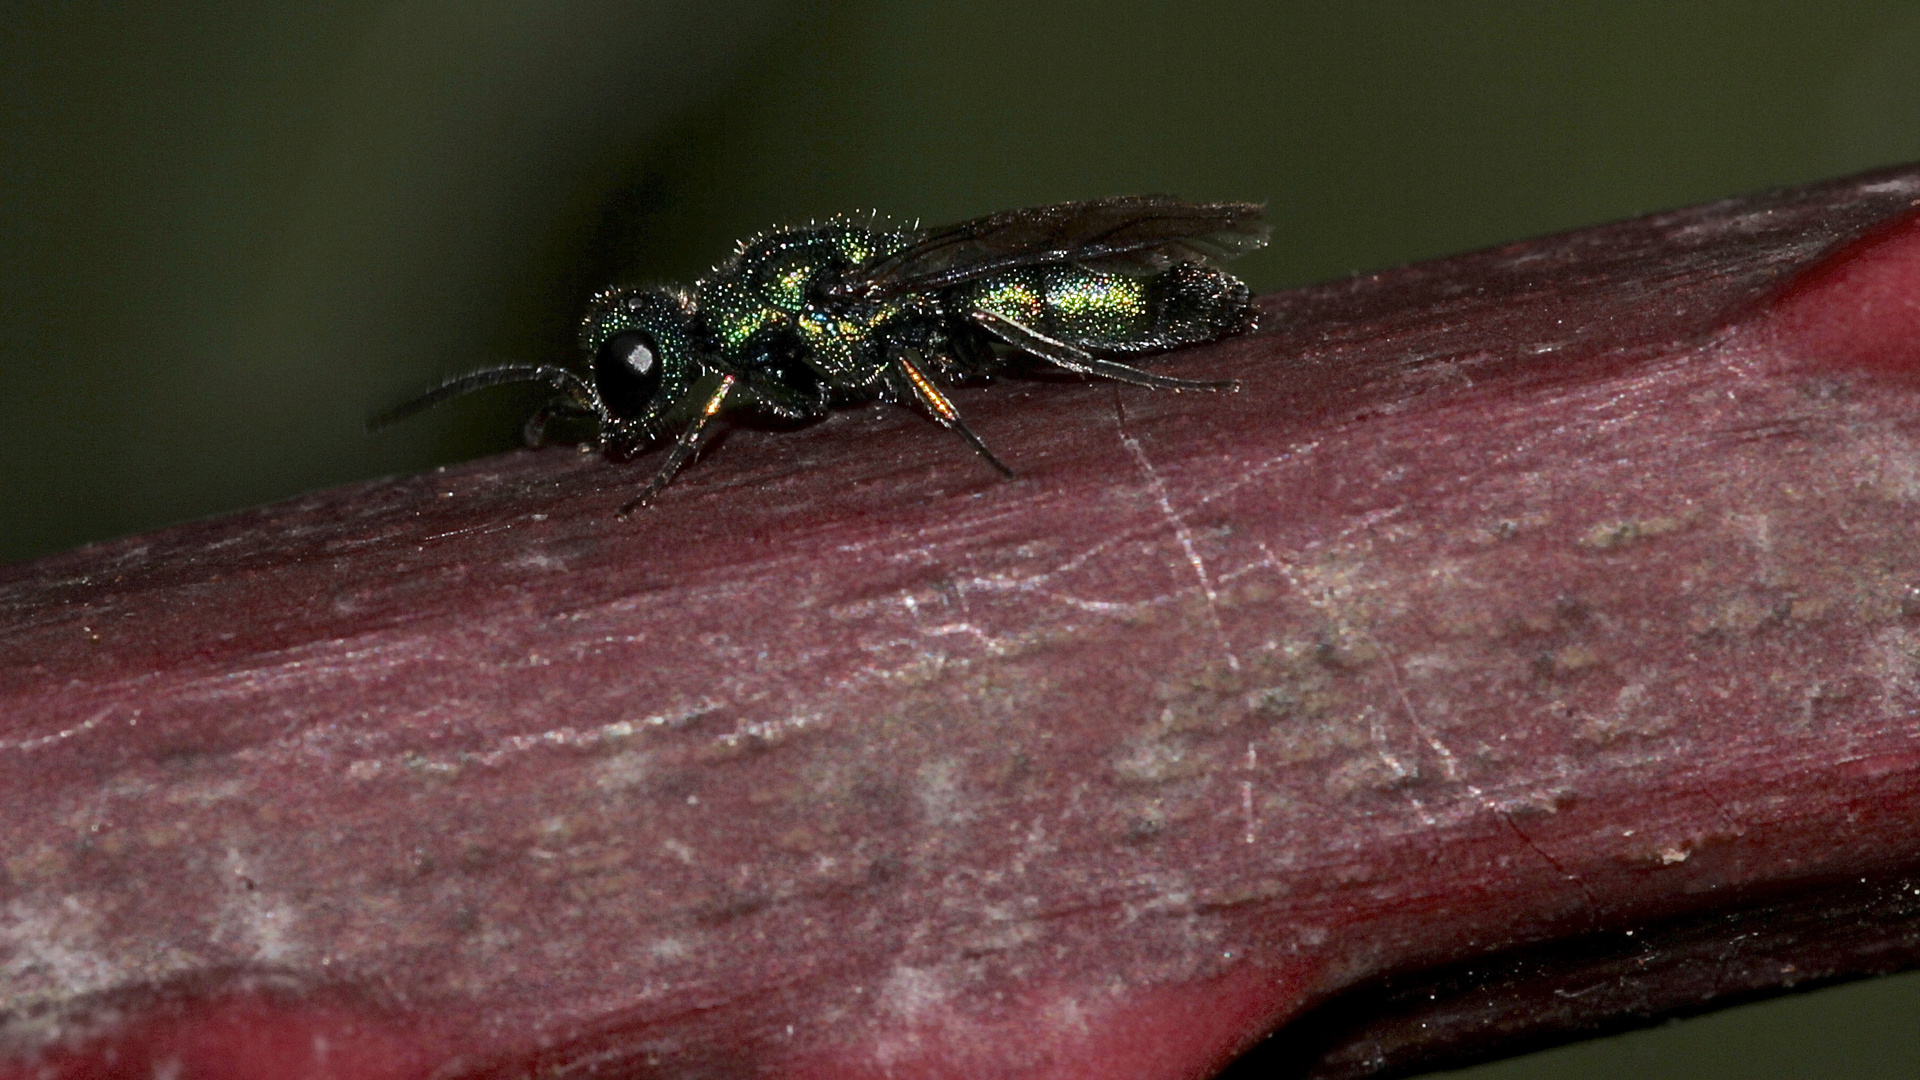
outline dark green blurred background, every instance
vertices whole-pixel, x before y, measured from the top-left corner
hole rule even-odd
[[[612,280],[688,280],[760,227],[857,207],[940,221],[1023,204],[1140,191],[1269,201],[1277,243],[1238,266],[1258,289],[1273,289],[1920,156],[1920,9],[1909,3],[1278,4],[985,2],[805,5],[733,0],[653,4],[599,0],[437,0],[279,4],[179,0],[157,4],[0,4],[0,365],[0,562],[513,445],[527,400],[509,392],[455,406],[369,439],[362,418],[452,372],[494,362],[564,358],[585,295]],[[1920,984],[1904,978],[1812,996],[1488,1069],[1484,1076],[1920,1076]]]

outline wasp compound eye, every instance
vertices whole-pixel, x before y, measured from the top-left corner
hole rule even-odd
[[[622,418],[637,416],[646,411],[661,386],[662,370],[657,343],[650,333],[631,329],[614,335],[603,344],[593,359],[593,375],[603,400],[612,414]]]

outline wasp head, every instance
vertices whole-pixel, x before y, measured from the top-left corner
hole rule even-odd
[[[609,417],[623,424],[647,428],[683,397],[704,371],[691,331],[691,313],[686,298],[671,290],[657,288],[644,290],[616,289],[599,293],[590,302],[580,330],[580,344],[589,359],[594,385]]]

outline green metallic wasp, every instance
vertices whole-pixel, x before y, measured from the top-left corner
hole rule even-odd
[[[877,400],[917,406],[1007,476],[1013,473],[962,420],[941,384],[983,379],[1023,357],[1070,372],[1165,390],[1231,390],[1238,384],[1160,376],[1111,358],[1213,340],[1252,328],[1255,313],[1245,284],[1209,264],[1264,245],[1269,231],[1258,204],[1186,202],[1148,194],[1006,211],[940,229],[896,228],[879,221],[838,217],[808,227],[773,231],[741,243],[734,257],[691,288],[609,289],[592,298],[579,335],[589,372],[553,365],[511,365],[467,373],[374,419],[377,427],[482,387],[519,382],[549,383],[560,395],[527,421],[528,441],[537,444],[551,418],[572,414],[597,421],[597,448],[620,459],[672,437],[673,447],[642,492],[620,509],[622,515],[655,497],[697,452],[724,413],[745,412],[786,421],[817,420],[835,407]]]

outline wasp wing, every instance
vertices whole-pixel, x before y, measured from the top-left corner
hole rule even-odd
[[[1189,203],[1167,195],[1139,195],[1059,204],[1001,212],[921,234],[905,248],[852,271],[834,290],[844,296],[872,299],[943,288],[1018,267],[1070,263],[1101,272],[1149,275],[1179,262],[1228,258],[1264,246],[1271,228],[1262,220],[1260,203]]]

